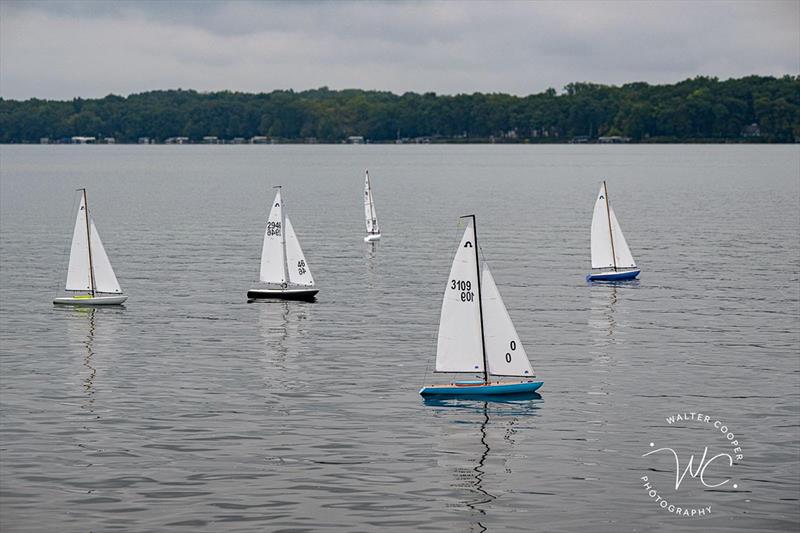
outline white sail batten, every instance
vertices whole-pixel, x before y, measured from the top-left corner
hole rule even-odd
[[[609,225],[609,214],[605,188],[602,184],[595,204],[591,228],[591,258],[592,268],[612,268],[615,266],[614,261],[614,256],[612,252],[611,233]]]
[[[285,260],[283,241],[284,229],[283,218],[283,205],[280,188],[276,195],[269,214],[263,242],[259,281],[266,283],[287,283],[285,268]]]
[[[365,214],[366,230],[368,234],[379,234],[380,230],[378,225],[370,179],[367,171],[365,174],[365,191],[364,202]]]
[[[314,286],[314,281],[298,240],[291,223],[289,217],[284,217],[285,221],[285,236],[287,260],[287,264],[290,282],[297,285]]]
[[[526,353],[505,306],[488,266],[484,264],[481,292],[483,311],[485,348],[489,374],[501,376],[533,376],[534,374]]]
[[[92,217],[90,215],[90,233],[91,241],[93,270],[95,285],[95,291],[103,293],[114,293],[121,294],[122,291],[114,272],[109,259],[106,253]]]
[[[481,333],[476,256],[475,251],[475,235],[473,225],[469,223],[464,233],[453,261],[443,298],[437,341],[436,372],[480,372],[484,371]]]
[[[77,214],[71,246],[68,270],[65,290],[72,291],[92,291],[90,275],[89,252],[89,245],[87,229],[87,218],[85,200],[82,195]]]
[[[616,266],[619,268],[628,268],[637,267],[614,212],[613,208],[609,208],[609,216],[611,220],[611,230],[614,241],[614,249],[616,261]]]

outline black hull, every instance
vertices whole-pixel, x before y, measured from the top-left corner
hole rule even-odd
[[[257,291],[249,290],[247,293],[247,299],[277,299],[284,300],[305,301],[312,302],[316,300],[316,295],[319,291],[315,289],[311,290],[295,291]]]

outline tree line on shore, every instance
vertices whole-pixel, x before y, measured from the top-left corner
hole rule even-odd
[[[800,75],[780,77],[751,76],[723,81],[710,77],[697,77],[672,84],[656,85],[640,82],[611,86],[592,83],[569,83],[560,94],[553,89],[526,96],[492,93],[446,95],[391,92],[353,89],[331,90],[325,87],[304,91],[280,90],[256,94],[225,91],[206,93],[189,90],[159,90],[126,96],[109,95],[103,98],[62,101],[31,99],[23,101],[0,99],[0,143],[37,143],[43,138],[55,140],[79,136],[113,137],[117,142],[134,142],[145,137],[157,142],[180,136],[197,143],[208,135],[223,139],[263,137],[281,142],[341,142],[352,136],[360,136],[371,142],[393,142],[404,139],[429,139],[435,142],[564,142],[614,136],[637,142],[793,142],[800,139]]]

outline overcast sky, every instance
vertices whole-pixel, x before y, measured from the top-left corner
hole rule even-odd
[[[670,83],[700,74],[724,79],[752,74],[773,75],[800,74],[800,0],[774,1],[659,1],[649,2],[567,1],[555,2],[499,1],[390,2],[346,1],[313,2],[215,1],[34,1],[0,0],[0,96],[12,99],[94,97],[180,87],[203,91],[226,90],[266,92],[276,89],[351,88],[443,93],[504,92],[525,95],[579,81],[618,84],[634,81]]]

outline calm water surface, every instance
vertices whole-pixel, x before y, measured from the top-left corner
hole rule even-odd
[[[795,146],[428,146],[1,146],[0,159],[0,528],[4,531],[741,531],[785,531],[800,528],[800,150]],[[457,216],[475,212],[485,256],[538,375],[545,383],[540,396],[507,402],[453,401],[424,403],[417,390],[431,375],[441,295],[459,235]],[[320,290],[317,303],[246,303],[245,291],[257,275],[267,210],[276,184],[284,185],[286,205]],[[63,287],[77,188],[84,186],[117,277],[130,298],[125,307],[89,310],[55,308],[50,301]],[[642,272],[641,281],[617,286],[587,284],[589,224],[599,180],[608,179],[610,197]],[[712,480],[733,479],[721,489],[705,489],[691,476],[673,491],[674,465],[665,456],[642,457],[651,442],[676,449],[683,458],[703,450],[729,451],[724,436],[696,421],[668,427],[665,416],[686,412],[704,412],[730,426],[745,456],[733,469],[714,464]],[[369,167],[384,239],[374,246],[363,244],[362,176]],[[660,495],[678,504],[712,504],[710,519],[680,518],[660,509],[641,484],[643,474],[657,482]]]

